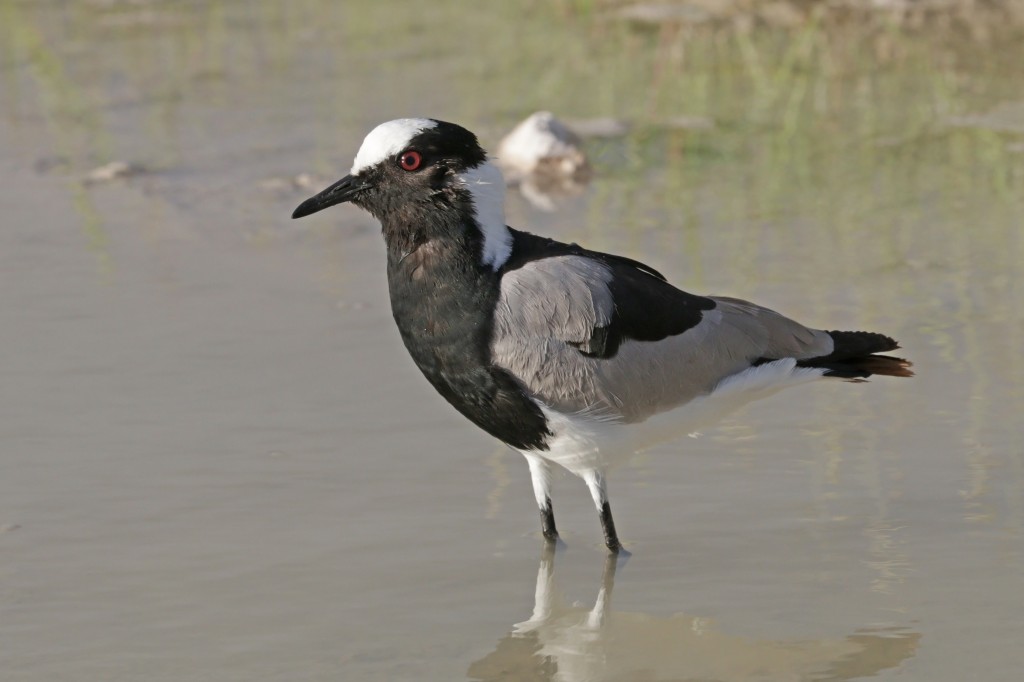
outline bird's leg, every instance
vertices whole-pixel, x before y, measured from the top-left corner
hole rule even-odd
[[[595,469],[586,473],[584,477],[592,496],[599,514],[605,539],[605,543],[609,551],[616,555],[620,550],[621,544],[618,539],[607,495],[605,479],[603,473]]]
[[[609,503],[606,499],[602,506],[600,514],[605,539],[605,543],[610,552],[617,554],[621,548],[621,544],[618,539]]]
[[[558,540],[558,533],[556,528],[551,499],[551,466],[549,462],[541,457],[531,453],[523,452],[529,466],[535,495],[540,513],[542,533],[544,537],[548,542],[552,543]]]
[[[548,498],[545,505],[540,508],[540,512],[542,529],[542,534],[548,542],[553,543],[558,540],[558,534],[554,518],[552,505],[550,499]]]

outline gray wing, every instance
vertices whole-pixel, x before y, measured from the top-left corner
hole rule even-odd
[[[585,256],[571,255],[537,259],[503,275],[491,347],[493,363],[511,373],[536,399],[563,413],[587,413],[616,421],[636,422],[710,392],[722,380],[764,359],[821,357],[832,352],[833,342],[827,332],[809,329],[773,311],[736,298],[711,297],[715,307],[701,311],[698,322],[680,333],[653,340],[630,339],[629,328],[617,330],[624,336],[612,356],[603,357],[590,351],[595,340],[604,338],[600,331],[615,328],[617,317],[611,265]],[[633,290],[628,304],[641,307],[649,316],[668,316],[664,291],[645,300]],[[651,277],[651,287],[669,287],[664,283]]]

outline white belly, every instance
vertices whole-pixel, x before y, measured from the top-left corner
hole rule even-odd
[[[726,378],[709,394],[653,416],[640,423],[622,423],[591,414],[566,414],[552,410],[544,405],[540,406],[554,435],[548,442],[550,450],[533,453],[560,465],[579,476],[588,471],[606,471],[629,460],[635,453],[660,443],[675,439],[711,425],[747,403],[770,395],[784,388],[818,379],[824,374],[824,369],[796,367],[796,359],[787,358],[748,369]]]

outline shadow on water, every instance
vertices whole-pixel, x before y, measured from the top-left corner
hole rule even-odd
[[[608,555],[592,608],[568,600],[556,582],[555,567],[556,550],[548,546],[543,553],[538,570],[533,611],[529,619],[516,624],[491,653],[468,666],[468,679],[486,682],[522,680],[551,680],[568,681],[705,679],[734,681],[776,679],[837,682],[873,676],[884,670],[897,667],[916,654],[921,634],[900,628],[860,629],[841,639],[772,639],[730,635],[708,619],[681,614],[666,617],[613,610],[612,599],[617,564],[625,561]]]

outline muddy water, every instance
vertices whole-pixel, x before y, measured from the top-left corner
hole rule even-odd
[[[1021,41],[992,44],[814,26],[785,33],[626,25],[562,9],[477,8],[469,17],[458,3],[436,3],[412,16],[404,3],[370,3],[361,11],[330,3],[3,2],[0,13],[0,674],[4,680],[636,680],[1019,679],[1024,637],[1024,318],[1024,121]],[[814,385],[758,403],[696,439],[660,447],[611,478],[620,532],[633,556],[607,565],[585,488],[568,477],[555,481],[564,551],[543,555],[525,464],[468,425],[432,393],[405,355],[389,318],[380,239],[370,217],[344,207],[296,224],[287,219],[293,205],[345,170],[363,134],[379,120],[420,113],[461,121],[492,145],[518,118],[541,107],[571,118],[622,117],[634,124],[627,136],[589,140],[597,178],[588,190],[549,214],[510,194],[512,224],[646,260],[691,290],[745,296],[820,326],[876,329],[898,337],[919,373],[915,379]],[[116,159],[132,164],[124,178],[87,180],[90,171]]]

